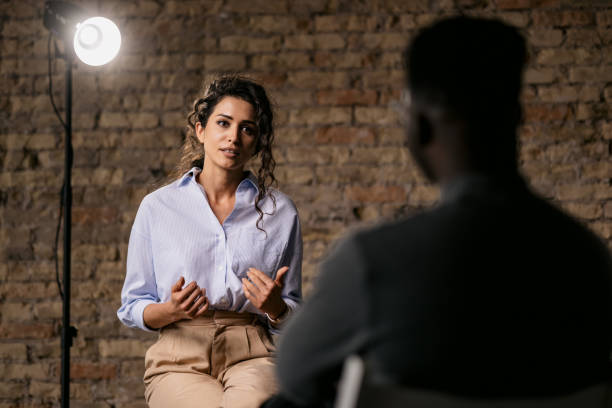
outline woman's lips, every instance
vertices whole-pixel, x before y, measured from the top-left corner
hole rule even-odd
[[[240,154],[238,150],[232,149],[220,149],[220,150],[225,156],[230,157],[236,157]]]

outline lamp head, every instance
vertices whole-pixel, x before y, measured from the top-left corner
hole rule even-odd
[[[55,36],[63,40],[70,38],[74,35],[74,31],[78,22],[84,18],[85,14],[84,10],[77,5],[64,1],[45,1],[43,21],[45,27]]]
[[[86,14],[83,9],[71,3],[63,1],[47,1],[45,5],[44,24],[55,36],[63,40],[67,47],[71,43],[78,58],[86,64],[94,66],[104,65],[112,60],[118,53],[121,43],[121,37],[118,27],[110,20],[103,17],[95,17],[85,18]]]

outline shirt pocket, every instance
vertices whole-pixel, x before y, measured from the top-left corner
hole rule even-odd
[[[238,278],[246,277],[247,268],[256,268],[271,277],[275,275],[280,259],[280,243],[269,234],[267,235],[263,232],[258,230],[254,231],[242,230],[237,238],[235,247],[233,249],[232,269]]]

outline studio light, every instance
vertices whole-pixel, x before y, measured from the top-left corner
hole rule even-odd
[[[70,349],[77,331],[70,323],[71,275],[71,217],[72,199],[71,176],[73,159],[72,134],[72,69],[76,55],[85,64],[96,66],[104,65],[117,56],[121,43],[121,36],[118,28],[113,22],[103,17],[92,17],[80,7],[65,1],[46,1],[43,20],[44,25],[50,32],[48,46],[49,94],[54,110],[65,130],[65,165],[61,204],[64,224],[63,233],[63,281],[59,281],[59,271],[57,271],[57,281],[63,305],[61,347],[61,408],[68,408],[70,399]],[[55,46],[55,56],[65,60],[65,119],[62,118],[54,102],[52,88],[52,74],[51,41],[53,37],[63,43],[63,53]],[[57,266],[57,244],[62,216],[58,222],[55,250]]]
[[[44,24],[58,39],[63,40],[66,46],[72,46],[77,57],[86,64],[93,66],[99,66],[108,63],[118,54],[121,44],[121,35],[119,29],[111,20],[99,16],[91,17],[80,7],[66,1],[47,1],[45,5]],[[65,52],[70,52],[66,48]]]
[[[120,32],[116,25],[109,19],[102,17],[91,17],[82,22],[77,25],[73,43],[75,52],[78,58],[83,62],[89,65],[96,66],[104,65],[112,60],[118,54],[121,43],[121,37]]]

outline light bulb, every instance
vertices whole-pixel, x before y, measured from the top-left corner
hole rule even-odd
[[[88,65],[97,66],[103,65],[111,61],[117,54],[120,48],[121,42],[121,37],[120,32],[116,25],[109,19],[102,17],[91,17],[78,24],[74,38],[74,46],[75,52],[79,59]]]

